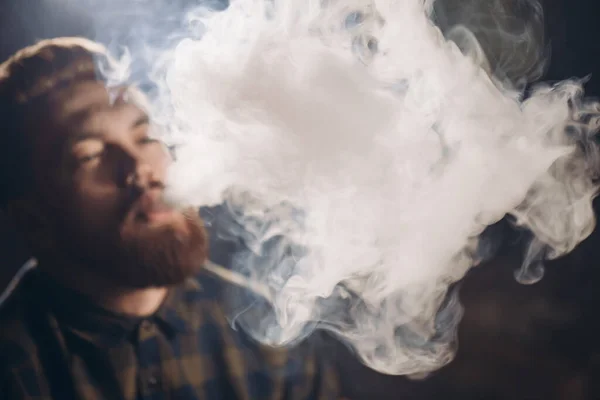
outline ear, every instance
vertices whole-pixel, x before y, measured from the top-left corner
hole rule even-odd
[[[54,232],[53,225],[45,210],[34,198],[22,198],[13,201],[8,204],[6,208],[6,215],[16,230],[20,232],[25,240],[29,248],[34,251],[47,250],[54,246]]]

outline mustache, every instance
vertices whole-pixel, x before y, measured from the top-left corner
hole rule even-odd
[[[161,181],[151,181],[148,185],[141,185],[133,184],[128,186],[125,193],[121,213],[124,218],[132,214],[145,214],[156,211],[164,211],[168,209],[172,209],[165,200],[165,193],[166,185]]]

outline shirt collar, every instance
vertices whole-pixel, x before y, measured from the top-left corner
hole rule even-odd
[[[182,284],[170,289],[163,303],[154,314],[146,318],[136,317],[115,313],[98,306],[85,296],[61,285],[42,271],[36,270],[30,273],[34,292],[47,306],[59,323],[70,333],[80,339],[102,347],[110,347],[115,346],[127,340],[133,340],[137,328],[144,319],[151,320],[169,337],[191,330],[197,325],[196,314],[192,308],[193,299],[202,293],[202,286],[192,277]]]
[[[182,284],[170,289],[168,294],[163,303],[152,317],[157,323],[167,330],[167,333],[173,335],[179,333],[194,331],[198,326],[197,311],[195,307],[195,301],[202,293],[202,287],[195,277],[189,278]]]

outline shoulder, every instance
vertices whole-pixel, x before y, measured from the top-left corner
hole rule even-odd
[[[5,302],[0,305],[0,363],[0,393],[11,393],[11,399],[19,399],[42,398],[45,391],[45,385],[43,375],[38,356],[38,346],[35,341],[28,323],[29,317],[27,303],[27,282],[21,282],[15,290]]]
[[[20,365],[27,361],[30,356],[35,350],[34,342],[27,322],[28,318],[28,314],[26,304],[26,294],[25,282],[22,282],[0,307],[0,340],[0,353],[2,356],[0,359],[0,369],[4,369],[8,367],[15,367]]]

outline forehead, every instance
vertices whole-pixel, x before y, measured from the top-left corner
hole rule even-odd
[[[88,82],[82,82],[71,85],[52,94],[49,98],[49,109],[57,122],[63,122],[70,119],[73,116],[81,113],[90,109],[102,110],[101,109],[110,107],[110,97],[108,89],[102,82],[90,81]]]
[[[87,81],[74,84],[66,88],[59,90],[49,97],[49,106],[50,116],[53,122],[60,127],[72,127],[88,123],[99,115],[110,113],[113,114],[118,111],[126,112],[141,111],[143,107],[142,100],[139,95],[135,96],[131,89],[123,86],[110,88],[106,87],[104,83],[96,81]]]

